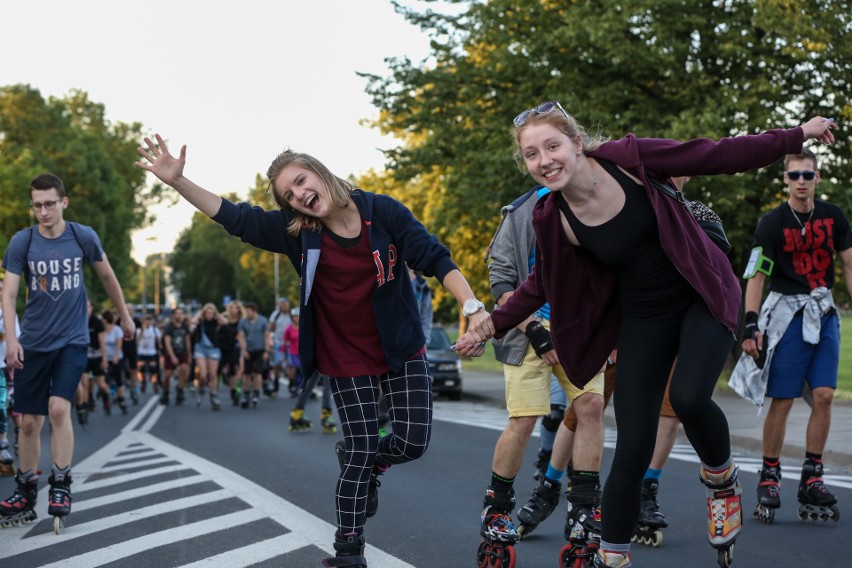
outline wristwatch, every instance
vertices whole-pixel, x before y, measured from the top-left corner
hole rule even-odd
[[[465,317],[469,317],[473,315],[486,307],[483,303],[474,298],[470,298],[464,302],[462,312]]]

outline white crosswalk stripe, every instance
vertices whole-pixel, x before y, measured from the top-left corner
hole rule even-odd
[[[162,408],[152,399],[118,437],[75,467],[73,516],[59,537],[43,529],[43,521],[24,531],[5,531],[1,557],[24,559],[35,551],[71,540],[96,539],[105,531],[145,520],[208,506],[207,518],[192,519],[107,546],[97,546],[89,551],[63,558],[51,557],[50,563],[40,565],[52,568],[91,568],[117,562],[158,547],[182,543],[226,528],[230,529],[262,520],[272,521],[278,528],[278,534],[249,545],[235,540],[233,548],[183,565],[195,567],[224,566],[239,568],[282,556],[282,565],[287,565],[286,554],[312,546],[331,556],[335,555],[329,537],[337,529],[332,525],[229,470],[154,437],[147,431],[157,422],[151,417],[162,415]],[[372,568],[414,568],[409,564],[368,544],[366,552]],[[74,522],[75,517],[84,518],[99,510],[110,511],[89,521]],[[121,504],[140,499],[145,504],[121,511]],[[179,490],[187,496],[168,498],[167,492]],[[39,503],[47,503],[47,489],[39,494]],[[229,503],[231,507],[215,512],[222,503]],[[177,475],[174,479],[162,480],[170,475]]]

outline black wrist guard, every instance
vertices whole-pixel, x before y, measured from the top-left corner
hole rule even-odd
[[[526,327],[525,334],[530,341],[537,356],[541,358],[543,354],[553,349],[554,347],[551,338],[550,332],[538,321],[534,321]]]
[[[759,331],[758,326],[758,313],[751,311],[745,313],[745,325],[744,329],[743,340],[751,339],[752,340],[756,340],[756,333]]]

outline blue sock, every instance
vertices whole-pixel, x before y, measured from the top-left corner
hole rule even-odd
[[[549,463],[545,476],[551,479],[558,482],[563,478],[564,472],[560,470],[556,469]]]
[[[644,476],[645,479],[650,479],[659,480],[663,470],[661,469],[656,469],[648,468]]]

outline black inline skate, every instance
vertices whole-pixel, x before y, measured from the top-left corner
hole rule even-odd
[[[823,483],[823,461],[811,460],[806,460],[803,466],[801,479],[798,491],[798,500],[800,504],[797,512],[799,520],[819,520],[825,522],[830,520],[837,522],[840,517],[840,511],[836,505],[837,499]]]
[[[122,396],[118,396],[116,400],[119,407],[123,415],[127,415],[128,413],[128,408],[124,397]]]
[[[212,411],[219,411],[221,407],[221,404],[217,393],[211,390],[210,395],[210,403]]]
[[[631,542],[657,547],[661,545],[663,541],[662,529],[667,527],[668,523],[665,517],[660,511],[657,499],[659,484],[658,479],[645,478],[642,483],[640,512],[640,516]]]
[[[378,488],[382,485],[377,476],[383,475],[390,466],[385,466],[374,464],[370,474],[366,508],[366,518],[374,517],[378,508]],[[334,447],[341,471],[345,468],[346,453],[344,440],[340,440],[336,442]]]
[[[82,403],[75,405],[75,407],[78,423],[81,427],[85,428],[88,423],[88,418],[89,412],[88,403]]]
[[[753,514],[760,521],[767,524],[773,524],[777,508],[780,508],[781,502],[780,493],[781,489],[780,482],[781,476],[780,463],[770,466],[764,463],[763,467],[758,471],[760,479],[757,488],[757,504]]]
[[[15,475],[14,459],[9,450],[9,441],[5,439],[0,441],[0,476],[5,477],[9,477]]]
[[[53,526],[55,534],[59,535],[65,524],[65,518],[71,513],[71,503],[72,499],[71,494],[70,487],[72,480],[70,473],[68,473],[57,479],[52,475],[48,478],[49,487],[49,499],[48,514],[54,518]]]
[[[177,387],[176,396],[175,402],[176,406],[181,406],[185,400],[184,388]]]
[[[290,416],[289,432],[300,432],[310,430],[312,427],[312,423],[304,417],[304,411],[301,409],[292,409]]]
[[[540,449],[534,462],[535,472],[533,476],[533,479],[538,482],[545,476],[547,471],[552,454],[552,450],[548,450]]]
[[[480,543],[477,553],[477,568],[514,568],[516,563],[516,554],[513,546],[519,541],[519,536],[511,519],[510,514],[515,504],[514,493],[513,489],[496,490],[489,485],[486,491],[481,519],[481,535],[484,540]]]
[[[35,511],[38,489],[38,480],[40,471],[23,473],[19,469],[15,475],[16,489],[12,496],[4,501],[0,501],[0,528],[8,528],[33,522],[38,517]]]
[[[573,492],[568,494],[568,508],[564,535],[567,543],[560,551],[559,556],[560,568],[576,568],[590,566],[599,547],[600,539],[600,510],[601,494],[599,480],[593,484],[585,480],[573,479]]]
[[[335,557],[325,559],[322,563],[325,568],[367,568],[367,562],[364,556],[365,541],[363,535],[356,532],[344,534],[336,531],[335,536],[334,548],[336,553]]]
[[[523,539],[531,534],[539,524],[549,517],[558,505],[561,487],[561,483],[544,476],[539,478],[539,485],[535,488],[531,498],[517,513],[518,524],[517,531],[519,538]]]
[[[700,473],[700,480],[705,486],[707,500],[708,520],[708,541],[717,551],[717,562],[720,568],[727,568],[732,564],[734,545],[742,526],[741,495],[742,489],[738,481],[738,469],[734,464],[725,470],[718,472],[710,472],[702,467]]]

